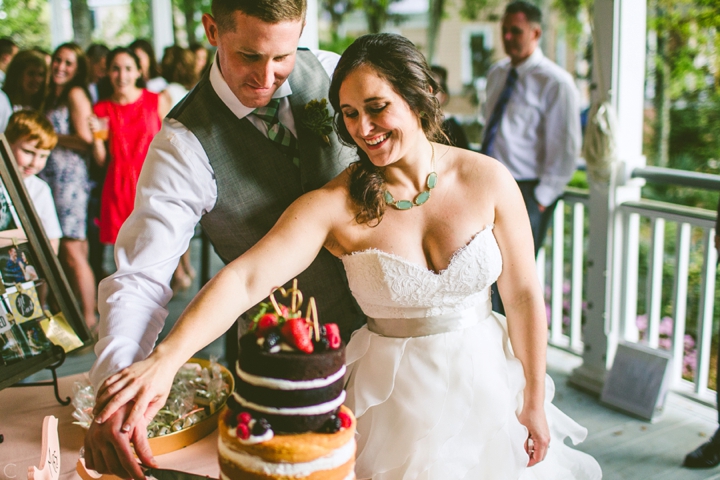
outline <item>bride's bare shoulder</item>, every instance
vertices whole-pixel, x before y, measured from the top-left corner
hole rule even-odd
[[[452,167],[457,172],[458,178],[474,185],[481,184],[486,187],[496,185],[501,187],[509,181],[512,181],[512,177],[506,167],[494,158],[469,150],[453,147],[440,147],[448,150],[446,154]]]

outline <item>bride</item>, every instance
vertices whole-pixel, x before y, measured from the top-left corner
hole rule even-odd
[[[135,402],[125,426],[134,425],[163,405],[177,369],[194,353],[222,334],[239,315],[264,298],[273,286],[280,285],[302,272],[323,247],[343,260],[352,293],[368,317],[368,325],[355,333],[347,348],[347,403],[358,416],[357,478],[381,479],[526,479],[601,478],[600,469],[594,459],[563,444],[567,436],[577,443],[587,432],[550,404],[553,383],[545,376],[546,312],[535,270],[533,241],[523,199],[513,178],[501,164],[491,158],[438,143],[442,114],[433,92],[438,87],[421,53],[404,37],[388,34],[362,36],[343,54],[333,77],[329,97],[336,113],[336,129],[343,140],[356,146],[360,160],[324,187],[307,194],[292,204],[265,238],[245,254],[224,268],[193,300],[165,340],[145,359],[107,379],[98,393],[99,422],[129,401]],[[507,320],[490,309],[489,286],[496,280],[506,306]]]

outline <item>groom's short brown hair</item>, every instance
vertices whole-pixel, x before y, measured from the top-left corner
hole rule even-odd
[[[307,8],[306,0],[212,0],[211,11],[216,23],[220,29],[233,31],[234,27],[232,20],[232,14],[238,10],[250,16],[255,17],[264,22],[273,24],[285,21],[305,20]]]

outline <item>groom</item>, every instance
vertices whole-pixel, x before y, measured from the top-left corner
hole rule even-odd
[[[325,184],[355,159],[355,152],[341,145],[333,133],[328,140],[317,126],[305,121],[305,105],[327,95],[332,72],[339,57],[327,52],[312,52],[297,48],[306,12],[305,0],[212,0],[212,15],[204,14],[203,23],[209,42],[217,48],[216,60],[208,74],[168,116],[150,148],[137,188],[135,209],[120,231],[115,251],[118,271],[100,284],[99,299],[101,318],[100,338],[95,348],[98,358],[89,375],[96,389],[108,376],[150,354],[167,315],[165,307],[172,295],[168,283],[182,253],[186,250],[199,220],[218,254],[227,263],[245,252],[267,233],[287,207],[302,194]],[[140,480],[144,478],[130,447],[132,441],[140,461],[150,465],[153,459],[146,439],[145,424],[125,431],[122,426],[132,402],[102,424],[92,424],[85,440],[85,464],[98,471]],[[341,263],[324,249],[306,271],[299,275],[299,284],[305,294],[317,297],[321,319],[339,323],[345,338],[365,321],[350,293]]]

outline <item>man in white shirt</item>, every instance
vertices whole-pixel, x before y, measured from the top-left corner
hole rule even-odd
[[[538,45],[541,34],[541,11],[535,6],[525,1],[515,1],[507,6],[502,21],[503,46],[508,57],[495,64],[488,73],[487,90],[487,101],[484,112],[486,121],[482,152],[497,159],[507,167],[517,181],[524,197],[531,223],[536,252],[541,246],[556,203],[575,170],[581,144],[580,114],[578,92],[570,74],[544,56]]]
[[[334,133],[327,143],[304,124],[302,113],[307,102],[327,96],[330,78],[339,57],[334,54],[297,49],[306,11],[305,0],[212,0],[212,15],[204,14],[203,23],[209,42],[217,48],[216,62],[196,86],[168,115],[151,145],[138,183],[135,209],[121,229],[114,249],[119,271],[101,283],[99,290],[100,338],[95,348],[98,358],[89,376],[97,389],[107,377],[150,354],[167,315],[165,306],[173,294],[168,284],[181,255],[185,252],[199,220],[221,258],[227,263],[254,245],[273,225],[288,205],[304,192],[322,186],[355,159],[355,152],[341,145]],[[142,463],[153,465],[142,421],[134,429],[125,423],[134,403],[129,402],[102,424],[94,423],[85,438],[85,464],[98,471],[140,480],[144,478],[130,447],[131,441]],[[321,251],[312,266],[298,276],[300,289],[318,299],[319,317],[340,322],[344,337],[363,324],[364,317],[351,296],[340,262],[326,251]],[[152,403],[141,415],[151,416]]]

